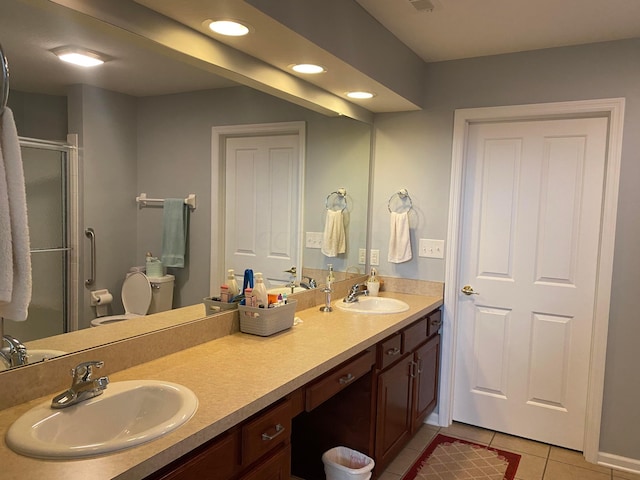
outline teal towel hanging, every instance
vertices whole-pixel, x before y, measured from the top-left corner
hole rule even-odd
[[[185,260],[186,243],[188,227],[188,220],[187,207],[183,199],[171,198],[164,199],[163,224],[162,251],[161,259],[164,266],[171,267],[184,268]]]

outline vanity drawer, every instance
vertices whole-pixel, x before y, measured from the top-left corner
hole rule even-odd
[[[427,336],[430,337],[438,332],[442,324],[442,314],[441,310],[436,310],[428,315]]]
[[[402,334],[398,333],[378,344],[378,369],[382,370],[399,360],[403,354],[402,349]]]
[[[339,392],[370,371],[375,361],[375,351],[372,349],[366,351],[351,359],[317,381],[307,387],[305,397],[305,410],[309,412]]]
[[[410,352],[414,350],[428,338],[427,330],[428,320],[428,315],[408,327],[402,331],[404,352]]]
[[[291,433],[292,408],[290,400],[287,400],[274,407],[267,410],[248,422],[242,426],[242,464],[246,466],[252,463],[271,450],[282,444],[289,444]]]

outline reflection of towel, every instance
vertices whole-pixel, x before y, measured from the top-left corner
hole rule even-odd
[[[183,268],[184,264],[187,230],[187,223],[188,217],[186,213],[186,206],[183,199],[168,199],[164,200],[163,225],[162,252],[162,262],[165,267],[176,267]]]
[[[346,252],[345,232],[342,211],[327,210],[327,213],[321,251],[325,255],[329,257],[335,257],[339,254]]]
[[[412,258],[412,254],[410,240],[410,236],[408,216],[408,212],[397,213],[395,212],[391,212],[390,223],[390,235],[389,244],[388,261],[392,263],[400,263],[408,261]]]
[[[9,227],[0,236],[0,270],[12,273],[9,284],[6,273],[0,274],[0,317],[7,318],[16,321],[26,321],[32,290],[31,263],[26,198],[23,167],[19,142],[12,112],[9,108],[5,108],[0,119],[0,163],[4,164],[0,171],[0,208],[6,211],[0,218],[0,222],[7,222],[1,218],[8,213]],[[7,226],[0,223],[0,228],[5,229]],[[5,244],[8,238],[10,245]]]

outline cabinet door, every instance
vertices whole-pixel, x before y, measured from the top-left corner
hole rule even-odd
[[[375,443],[376,462],[380,469],[400,451],[410,434],[411,421],[412,383],[413,356],[409,355],[393,366],[378,376],[376,435]]]
[[[416,365],[414,382],[412,424],[411,430],[413,434],[418,429],[419,429],[427,415],[431,413],[436,406],[438,389],[439,355],[440,336],[436,335],[414,353],[414,360]]]
[[[291,446],[287,445],[265,461],[256,466],[248,473],[242,476],[240,480],[290,480],[291,474],[290,470],[291,458]]]

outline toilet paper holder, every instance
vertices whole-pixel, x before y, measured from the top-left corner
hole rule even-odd
[[[90,298],[91,296],[90,305],[93,306],[97,306],[106,304],[111,303],[112,297],[108,290],[109,289],[102,289],[100,290],[95,290],[90,292]]]

